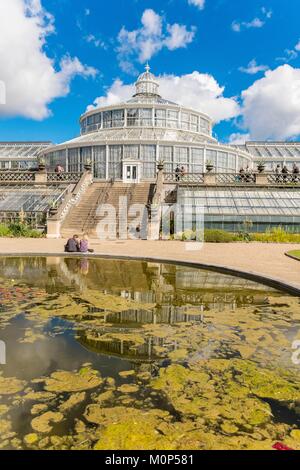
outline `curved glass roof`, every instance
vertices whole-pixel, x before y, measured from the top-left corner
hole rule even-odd
[[[300,217],[300,193],[298,190],[286,189],[279,190],[269,189],[236,189],[228,188],[220,189],[200,188],[198,189],[179,189],[178,198],[178,203],[205,207],[204,208],[206,215],[224,215],[248,217],[257,216],[271,216]]]
[[[0,142],[0,158],[35,158],[44,150],[51,146],[51,142]]]
[[[66,188],[65,187],[49,186],[44,188],[24,187],[16,186],[12,186],[4,188],[0,188],[0,212],[43,212],[47,211],[49,207],[61,197]]]
[[[208,141],[208,136],[196,133],[181,130],[173,129],[145,128],[123,128],[121,129],[105,129],[94,133],[86,134],[66,142],[61,145],[78,144],[86,144],[99,142],[99,145],[103,144],[107,141],[112,142],[123,142],[135,140],[142,141],[157,141],[157,140],[169,142],[174,142],[203,143]],[[211,142],[215,143],[215,139],[210,138]]]

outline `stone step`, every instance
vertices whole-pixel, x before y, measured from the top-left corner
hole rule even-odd
[[[96,229],[97,225],[100,221],[105,219],[106,223],[115,223],[114,217],[107,215],[101,217],[96,214],[98,207],[97,201],[101,203],[109,204],[115,207],[117,220],[117,230],[119,223],[119,206],[120,198],[128,198],[127,202],[128,206],[135,204],[142,204],[146,206],[148,202],[151,187],[151,183],[144,183],[137,185],[118,183],[108,186],[108,183],[101,183],[97,182],[90,186],[78,204],[72,207],[63,224],[61,231],[63,236],[71,236],[75,233],[81,233],[85,231],[90,234],[96,234]],[[128,224],[136,217],[127,217]]]

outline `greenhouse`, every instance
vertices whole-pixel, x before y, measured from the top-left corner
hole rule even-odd
[[[92,162],[94,177],[100,180],[112,179],[126,182],[136,182],[156,179],[157,162],[164,162],[166,172],[174,172],[177,165],[183,165],[188,173],[204,173],[205,163],[209,161],[213,164],[217,172],[237,172],[240,168],[252,165],[252,158],[247,150],[220,144],[213,136],[213,120],[205,114],[179,105],[164,99],[159,94],[159,84],[155,76],[150,71],[147,65],[146,70],[136,81],[136,94],[127,102],[101,108],[93,108],[80,117],[81,136],[57,146],[48,148],[44,153],[51,168],[61,163],[68,171],[82,171],[86,162]]]
[[[227,231],[236,232],[241,231],[246,224],[251,231],[256,232],[263,232],[271,228],[280,226],[290,232],[299,232],[300,222],[300,193],[299,189],[269,188],[270,189],[258,188],[183,188],[178,190],[177,202],[183,206],[196,207],[204,207],[204,213],[205,227],[209,229],[222,229]]]
[[[49,214],[50,208],[54,205],[62,218],[53,230],[52,237],[67,236],[74,231],[88,231],[91,237],[96,235],[98,201],[114,205],[118,215],[117,201],[121,195],[149,208],[158,187],[159,167],[163,174],[163,188],[159,203],[176,203],[187,206],[203,207],[205,227],[239,232],[246,222],[256,233],[280,226],[291,232],[300,231],[300,175],[292,172],[295,167],[300,167],[300,142],[247,142],[242,145],[232,145],[219,142],[213,132],[214,122],[207,114],[164,99],[160,94],[159,81],[150,71],[149,64],[137,80],[134,95],[125,102],[99,107],[89,106],[80,119],[80,136],[55,146],[48,142],[0,142],[0,185],[2,193],[0,203],[0,220],[6,220],[13,212],[16,218],[19,212],[39,214]],[[81,201],[75,206],[58,209],[64,202],[64,194],[67,190],[76,197],[78,190]],[[91,187],[81,185],[86,171],[91,177]],[[41,164],[46,176],[38,175]],[[282,173],[283,166],[287,167],[288,173]],[[39,186],[42,177],[45,186]],[[55,171],[60,168],[59,176]],[[159,200],[156,194],[155,203]]]

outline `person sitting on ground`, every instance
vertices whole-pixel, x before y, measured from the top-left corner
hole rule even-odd
[[[89,239],[87,235],[88,234],[84,234],[82,240],[80,242],[80,252],[83,253],[93,253],[94,251],[95,250],[89,249]]]
[[[72,253],[78,252],[80,251],[79,246],[79,239],[78,235],[74,235],[73,237],[68,240],[66,245],[65,246],[65,252]]]

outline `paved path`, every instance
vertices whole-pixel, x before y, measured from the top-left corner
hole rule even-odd
[[[295,249],[299,249],[299,245],[291,244],[234,243],[230,244],[218,244],[206,243],[200,251],[188,251],[186,247],[194,244],[172,241],[133,241],[101,242],[97,240],[91,240],[90,244],[97,254],[123,256],[128,256],[163,259],[192,262],[210,265],[224,266],[233,270],[256,274],[292,285],[300,290],[300,262],[286,257],[284,252]],[[0,238],[0,254],[57,254],[63,251],[64,240],[30,239],[6,239]]]

